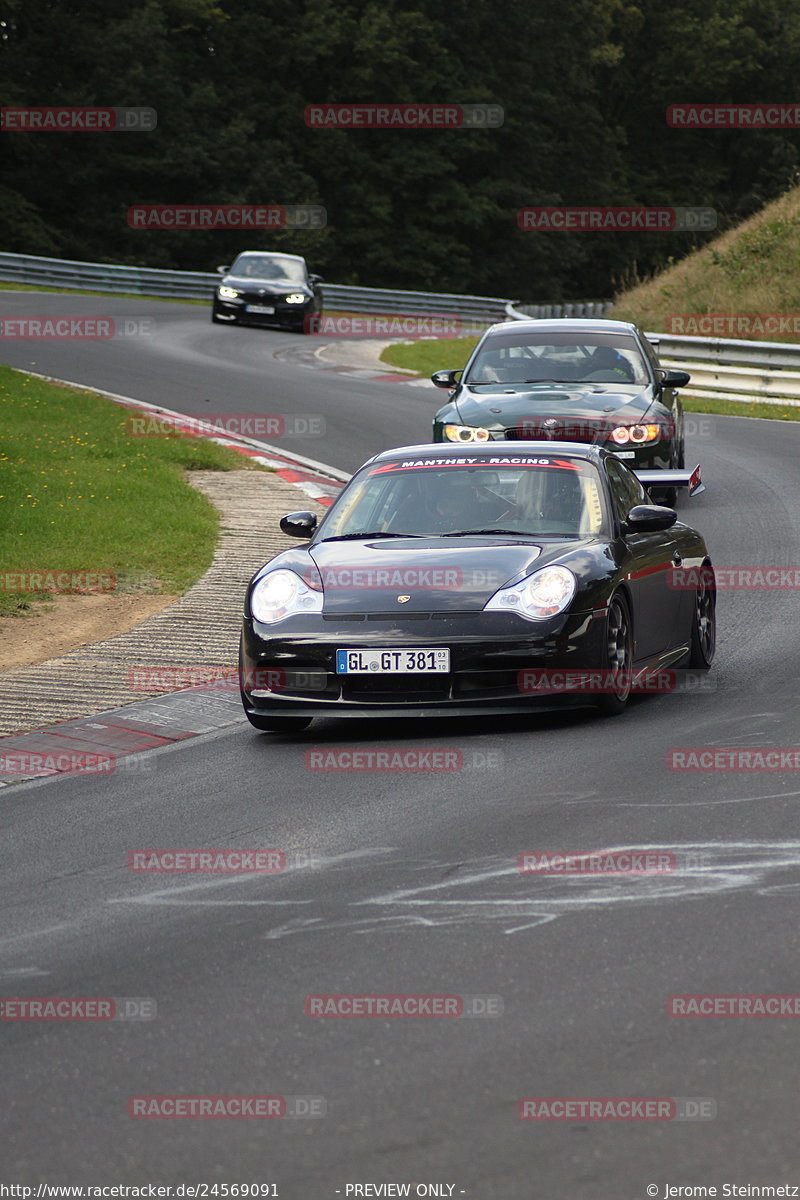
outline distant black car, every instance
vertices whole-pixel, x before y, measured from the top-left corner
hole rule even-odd
[[[556,319],[509,322],[490,327],[481,339],[463,371],[443,369],[431,377],[436,386],[453,390],[449,402],[434,415],[433,438],[436,442],[476,442],[546,438],[603,445],[634,469],[683,469],[685,461],[683,411],[677,389],[689,383],[690,376],[683,371],[661,369],[654,347],[638,327],[626,322],[597,319]],[[665,488],[653,495],[671,506],[676,500],[675,488]]]
[[[231,266],[222,266],[217,269],[224,277],[215,290],[212,311],[212,322],[278,326],[301,332],[314,332],[322,311],[322,298],[319,286],[323,277],[308,272],[305,259],[301,256],[270,252],[248,251],[239,255]]]
[[[703,536],[678,520],[675,511],[650,504],[642,481],[602,447],[540,441],[512,446],[425,445],[384,451],[359,469],[318,524],[313,512],[294,512],[280,521],[283,532],[309,543],[278,554],[253,577],[246,596],[240,654],[240,689],[247,719],[260,730],[300,730],[315,716],[434,716],[509,713],[541,708],[552,670],[598,670],[601,682],[561,699],[620,713],[639,678],[682,663],[702,671],[711,666],[715,642],[715,577]],[[666,473],[667,484],[702,491],[698,470]]]

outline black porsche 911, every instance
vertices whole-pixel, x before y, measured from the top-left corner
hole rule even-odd
[[[212,322],[279,326],[299,332],[313,332],[322,311],[322,296],[318,285],[323,281],[321,276],[309,273],[305,259],[300,256],[274,252],[248,251],[239,255],[231,266],[222,266],[217,269],[224,277],[215,290],[212,308]]]
[[[659,472],[634,473],[602,447],[540,441],[508,447],[421,445],[382,452],[357,471],[319,523],[313,512],[295,512],[280,520],[283,532],[308,543],[279,553],[253,577],[246,596],[239,666],[242,700],[248,720],[260,730],[301,730],[316,716],[437,716],[520,712],[543,707],[536,671],[599,670],[602,685],[554,700],[593,704],[611,715],[622,711],[637,680],[675,665],[707,670],[714,656],[716,587],[713,568],[703,536],[678,520],[676,511],[652,504],[645,488]],[[668,485],[702,491],[698,469],[666,473]]]
[[[602,445],[634,468],[683,468],[685,460],[683,412],[677,389],[689,383],[691,377],[684,371],[662,369],[654,347],[639,327],[623,321],[580,318],[507,322],[489,328],[481,339],[463,370],[441,370],[431,377],[436,386],[453,390],[448,402],[434,415],[433,438],[434,442],[479,443],[496,440],[549,439]],[[675,488],[666,487],[657,496],[666,504],[676,503]]]

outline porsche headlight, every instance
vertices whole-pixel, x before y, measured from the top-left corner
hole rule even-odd
[[[573,572],[562,566],[554,565],[540,569],[515,586],[498,590],[485,605],[484,611],[496,611],[515,612],[531,621],[545,620],[564,611],[572,601],[577,587],[577,581]]]
[[[485,442],[490,440],[490,434],[488,429],[481,427],[472,427],[457,425],[445,425],[444,429],[445,437],[452,442],[460,442],[464,443],[473,442]]]
[[[253,588],[250,598],[250,609],[254,618],[261,623],[270,624],[278,622],[289,616],[304,612],[322,612],[323,604],[323,591],[310,588],[299,575],[289,569],[278,569],[264,576]]]
[[[619,445],[624,445],[630,442],[636,444],[643,444],[659,439],[662,427],[658,424],[640,424],[631,426],[617,426],[611,433],[611,440]]]
[[[219,297],[222,299],[235,299],[239,297],[240,293],[236,289],[226,286],[220,286],[218,290]]]
[[[308,298],[304,293],[294,293],[286,296],[285,299],[286,303],[291,304],[303,304]]]

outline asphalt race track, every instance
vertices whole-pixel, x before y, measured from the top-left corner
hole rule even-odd
[[[800,832],[797,773],[669,771],[666,754],[680,747],[791,747],[798,742],[797,593],[783,589],[721,591],[717,660],[705,691],[637,698],[618,721],[577,713],[513,719],[388,724],[320,721],[294,740],[241,725],[148,755],[142,774],[40,781],[3,790],[0,988],[2,995],[152,997],[157,1019],[123,1022],[3,1022],[0,1070],[8,1178],[86,1183],[276,1183],[283,1200],[344,1196],[347,1183],[452,1183],[439,1194],[499,1200],[634,1200],[651,1185],[799,1184],[796,1030],[789,1019],[680,1019],[666,1015],[668,996],[687,993],[799,993]],[[426,440],[437,397],[421,388],[359,380],[282,361],[274,353],[302,341],[295,335],[211,326],[206,308],[92,297],[0,293],[0,315],[105,313],[156,318],[152,336],[97,342],[4,342],[0,358],[19,366],[179,409],[326,415],[325,442],[285,441],[286,448],[348,470],[383,446]],[[701,461],[707,492],[682,508],[706,536],[717,567],[800,564],[797,486],[799,425],[698,416],[686,462]],[[133,1120],[126,1113],[130,1095],[273,1094],[325,1097],[327,1116],[284,1120]],[[304,1015],[304,997],[322,993],[438,993],[502,997],[502,1015],[455,1019],[314,1019]],[[521,1122],[516,1103],[528,1097],[704,1097],[712,1120]],[[143,847],[278,847],[295,867],[277,876],[144,875],[127,870],[128,852]],[[678,855],[676,871],[646,876],[521,876],[516,855],[616,848],[653,848]],[[454,771],[319,772],[309,768],[309,749],[456,749],[463,765]]]

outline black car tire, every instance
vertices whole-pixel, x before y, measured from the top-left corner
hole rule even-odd
[[[606,649],[604,669],[610,671],[620,671],[624,673],[625,681],[619,691],[604,693],[597,699],[596,704],[601,714],[607,716],[617,716],[624,712],[632,689],[633,643],[633,628],[628,604],[622,592],[616,592],[609,603],[606,621]]]
[[[695,593],[690,634],[690,650],[687,664],[690,669],[699,670],[708,670],[713,662],[716,639],[716,592],[711,565],[707,562],[701,567],[698,587]]]
[[[290,733],[301,732],[311,724],[312,718],[290,717],[283,718],[279,717],[260,717],[246,712],[247,719],[254,728],[264,732],[277,732]]]

